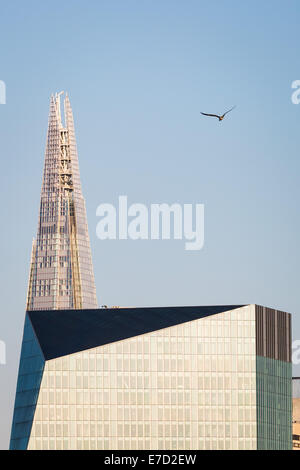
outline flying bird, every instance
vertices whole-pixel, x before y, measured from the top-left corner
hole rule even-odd
[[[227,114],[233,110],[236,106],[233,107],[227,111],[222,115],[210,114],[201,112],[202,115],[206,116],[215,117],[219,119],[219,121],[222,121],[226,115]]]

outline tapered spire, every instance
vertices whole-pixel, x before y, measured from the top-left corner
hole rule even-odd
[[[78,159],[73,116],[69,99],[66,94],[64,101],[64,124],[62,119],[61,98],[62,92],[51,95],[43,178],[41,196],[39,220],[36,240],[33,240],[32,255],[27,300],[27,310],[97,308],[96,292],[93,271],[85,205],[81,188]]]

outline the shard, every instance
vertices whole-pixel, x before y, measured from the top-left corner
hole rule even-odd
[[[97,308],[97,302],[86,214],[85,203],[82,193],[79,173],[79,169],[73,117],[69,99],[66,93],[64,101],[64,122],[62,118],[61,99],[62,92],[51,97],[47,139],[37,235],[32,247],[32,254],[27,299],[27,310],[48,310]]]

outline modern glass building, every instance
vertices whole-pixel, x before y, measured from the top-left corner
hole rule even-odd
[[[64,100],[64,124],[62,119],[61,106],[61,93],[51,97],[48,129],[46,147],[37,236],[33,242],[32,255],[27,300],[27,310],[97,308],[96,292],[94,278],[84,198],[82,194],[79,173],[78,159],[72,110],[67,94]]]
[[[26,318],[11,438],[11,449],[163,449],[292,449],[291,334],[290,314],[254,305],[239,306],[144,308],[49,311],[27,311]]]

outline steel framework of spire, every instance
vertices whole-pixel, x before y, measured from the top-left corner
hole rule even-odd
[[[65,122],[63,126],[61,112],[61,95],[65,92],[61,92],[51,96],[47,140],[37,236],[33,242],[27,301],[27,310],[77,309],[92,308],[97,308],[96,290],[95,286],[84,197],[82,195],[73,117],[69,99],[66,93],[64,101],[64,110]]]

